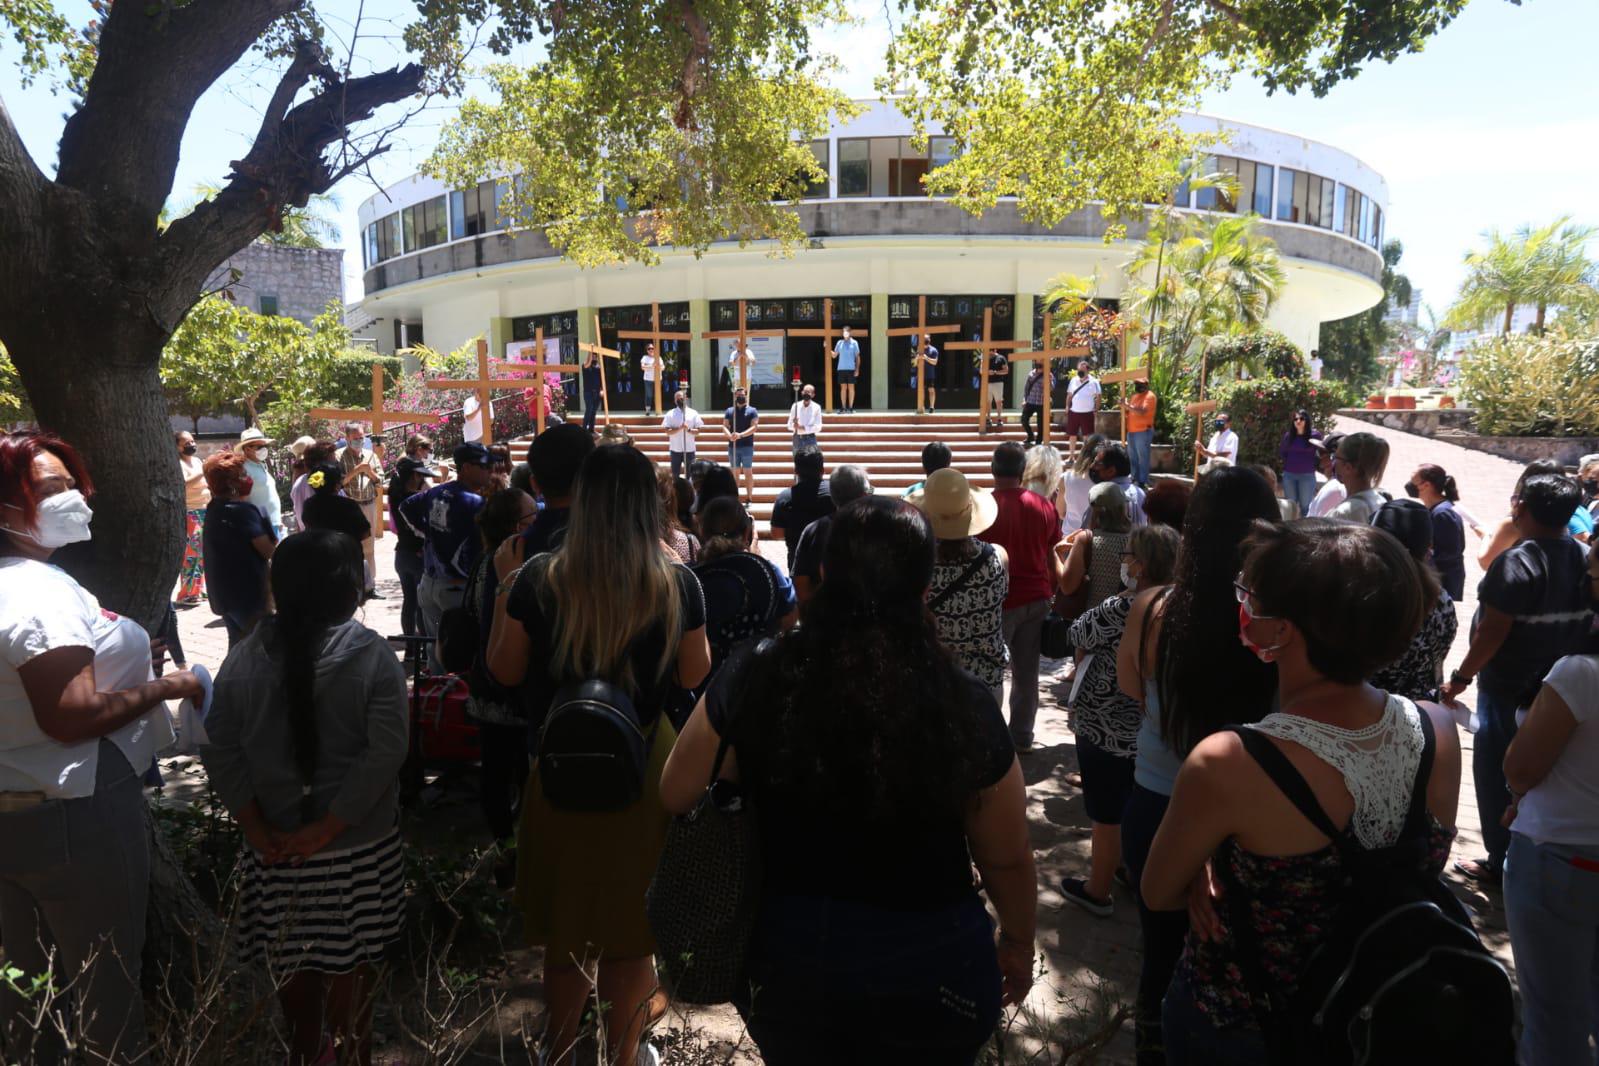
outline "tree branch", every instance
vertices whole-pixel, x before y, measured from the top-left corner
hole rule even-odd
[[[166,267],[167,308],[175,324],[217,265],[267,230],[276,228],[286,207],[304,206],[312,195],[327,191],[341,178],[384,149],[381,144],[353,152],[353,157],[330,162],[326,157],[327,150],[338,143],[348,147],[351,127],[371,116],[379,107],[405,99],[419,92],[424,74],[420,65],[410,65],[344,81],[333,80],[323,92],[292,108],[276,122],[270,116],[263,122],[261,136],[244,158],[233,163],[232,178],[217,196],[171,224],[160,239],[160,253]],[[279,92],[290,82],[287,73]]]
[[[698,128],[693,114],[694,98],[698,91],[702,65],[708,60],[711,50],[710,32],[703,15],[698,10],[693,0],[680,0],[683,26],[689,38],[690,46],[679,77],[680,98],[674,116],[675,125],[681,130],[690,131]]]
[[[39,255],[41,241],[37,221],[40,216],[38,201],[50,183],[33,160],[11,118],[4,102],[0,98],[0,233],[5,234],[6,251],[4,259],[13,263],[34,263]],[[7,284],[0,285],[12,297],[24,297],[26,286],[10,283],[13,279],[7,279]],[[9,272],[0,264],[0,278],[5,278]],[[0,304],[7,299],[0,295]]]
[[[170,193],[183,136],[198,98],[254,45],[274,21],[302,6],[305,0],[192,0],[184,5],[109,4],[98,43],[98,58],[81,106],[68,120],[61,137],[57,183],[87,193],[92,199],[148,220],[151,227]]]

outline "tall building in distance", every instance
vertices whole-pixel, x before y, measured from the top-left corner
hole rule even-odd
[[[1410,301],[1404,305],[1391,305],[1384,316],[1384,320],[1391,323],[1415,326],[1419,324],[1419,320],[1422,304],[1422,289],[1413,287]]]

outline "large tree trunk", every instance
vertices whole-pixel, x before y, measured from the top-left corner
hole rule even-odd
[[[81,300],[74,314],[55,316],[49,337],[8,335],[8,345],[40,425],[56,433],[82,452],[94,484],[92,542],[58,553],[59,561],[111,610],[129,616],[153,632],[164,619],[181,561],[184,537],[184,494],[157,369],[162,342],[149,319],[131,320],[116,309]],[[88,358],[70,360],[67,353],[84,353]]]

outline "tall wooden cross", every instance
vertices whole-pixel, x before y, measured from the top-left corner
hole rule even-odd
[[[1198,401],[1185,406],[1184,412],[1196,416],[1196,433],[1194,445],[1194,475],[1197,479],[1200,457],[1199,449],[1203,434],[1203,416],[1219,407],[1218,401],[1204,399],[1208,373],[1208,348],[1202,352],[1201,370],[1198,385]]]
[[[885,332],[886,337],[915,336],[924,351],[931,333],[959,333],[961,327],[957,324],[937,325],[928,325],[926,319],[926,298],[925,294],[918,297],[918,313],[916,326],[890,329]],[[912,352],[912,357],[917,370],[917,413],[922,414],[925,409],[925,363],[922,350]]]
[[[738,329],[734,331],[703,331],[701,337],[705,339],[738,339],[739,380],[738,388],[748,390],[748,340],[758,338],[782,338],[787,334],[786,330],[750,332],[747,328],[746,317],[746,301],[739,300],[737,306]]]
[[[1102,384],[1126,383],[1140,381],[1148,382],[1148,367],[1144,366],[1139,368],[1113,371],[1101,374],[1099,379]],[[1124,408],[1121,418],[1121,438],[1124,446],[1127,439],[1127,416]],[[1125,404],[1125,395],[1122,400]]]
[[[654,385],[654,402],[656,411],[663,411],[662,384],[665,365],[665,351],[663,342],[669,340],[692,341],[694,335],[690,332],[663,332],[660,327],[660,311],[658,302],[651,302],[651,327],[650,331],[634,330],[619,330],[618,339],[642,339],[651,342],[656,347],[656,361]],[[600,342],[600,334],[596,331],[596,343]]]
[[[386,425],[399,425],[429,422],[435,417],[428,413],[386,410],[384,406],[384,378],[382,365],[374,362],[372,369],[371,409],[367,410],[312,409],[308,415],[313,418],[340,421],[352,421],[370,423],[375,434],[381,435]],[[375,478],[377,490],[376,503],[380,518],[374,529],[374,538],[382,538],[384,530],[384,524],[381,519],[384,509],[384,486],[381,478]]]
[[[594,317],[594,335],[596,339],[595,343],[580,342],[577,347],[582,353],[594,355],[598,360],[598,366],[600,373],[600,388],[605,422],[608,427],[610,415],[609,411],[608,390],[605,367],[605,358],[611,358],[620,361],[623,354],[619,351],[603,347],[599,342],[600,334],[600,316],[596,313]]]
[[[984,312],[984,322],[981,340],[952,342],[946,345],[946,350],[974,350],[983,354],[980,360],[980,374],[981,380],[979,401],[981,408],[979,423],[980,432],[986,433],[989,425],[989,364],[988,353],[1003,353],[1008,361],[1016,350],[1027,348],[1029,342],[1014,340],[1006,341],[994,340],[992,334],[992,307],[985,307]]]
[[[534,427],[535,434],[544,432],[549,389],[546,373],[581,373],[582,367],[578,365],[554,363],[545,363],[544,340],[541,327],[535,327],[534,347],[535,359],[532,363],[526,361],[494,360],[493,366],[513,371],[513,376],[519,377],[530,369],[536,375],[535,404],[536,413]]]
[[[832,414],[833,376],[833,352],[834,338],[841,336],[842,326],[835,327],[832,320],[833,298],[824,298],[824,324],[822,329],[793,328],[786,331],[790,337],[821,337],[823,344],[823,361],[825,380],[824,411]]]
[[[1009,356],[1011,363],[1030,362],[1038,363],[1045,372],[1045,383],[1042,392],[1042,409],[1041,442],[1046,444],[1050,442],[1052,394],[1050,382],[1054,361],[1086,357],[1092,350],[1086,347],[1056,348],[1052,346],[1053,330],[1052,313],[1045,312],[1043,327],[1043,348],[1020,352]]]

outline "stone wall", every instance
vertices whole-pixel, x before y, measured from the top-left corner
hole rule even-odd
[[[1514,437],[1481,435],[1475,432],[1473,412],[1465,408],[1417,410],[1376,410],[1351,408],[1338,412],[1343,416],[1426,437],[1431,437],[1514,461],[1526,463],[1539,459],[1554,459],[1567,466],[1575,466],[1583,455],[1599,453],[1599,437]]]
[[[343,249],[285,247],[257,242],[247,246],[221,265],[207,282],[206,291],[225,289],[236,302],[260,313],[263,296],[277,299],[277,313],[308,324],[325,310],[331,301],[344,306]],[[230,270],[239,272],[238,280],[230,280]]]

